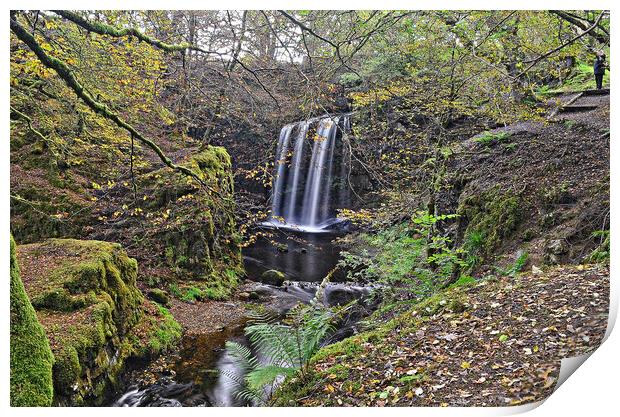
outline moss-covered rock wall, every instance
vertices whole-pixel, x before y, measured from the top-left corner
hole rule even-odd
[[[233,198],[234,187],[230,157],[225,149],[220,147],[209,146],[201,151],[190,156],[184,164],[198,174],[206,185],[202,186],[193,179],[162,170],[154,171],[140,179],[140,188],[144,193],[140,204],[143,211],[151,214],[153,228],[146,246],[157,249],[159,266],[173,272],[179,279],[186,281],[198,281],[220,287],[233,287],[236,282],[235,277],[242,271],[239,241],[234,214],[235,206]]]
[[[29,300],[20,277],[19,269],[15,251],[15,243],[11,235],[10,240],[10,394],[10,406],[51,406],[53,396],[52,373],[53,358],[49,343],[44,331]]]

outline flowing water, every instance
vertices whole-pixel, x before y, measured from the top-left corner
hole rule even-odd
[[[245,406],[252,405],[236,397],[238,387],[228,375],[232,374],[242,379],[244,375],[224,348],[227,340],[249,346],[243,331],[247,320],[243,318],[225,328],[205,334],[190,334],[183,337],[180,350],[173,359],[169,359],[153,381],[146,382],[138,371],[138,377],[128,383],[128,388],[114,398],[110,406],[160,406],[164,407],[183,406]],[[275,242],[266,239],[260,240],[252,247],[244,250],[245,267],[250,279],[258,281],[262,272],[268,269],[276,269],[285,273],[290,282],[281,287],[257,284],[255,293],[272,298],[269,306],[282,315],[297,303],[307,303],[315,297],[319,282],[335,265],[339,258],[339,248],[332,241],[334,234],[304,234],[296,232],[277,234]],[[336,282],[326,286],[322,300],[325,305],[340,305],[369,294],[371,288]],[[351,329],[342,327],[336,337],[340,338],[348,335]]]

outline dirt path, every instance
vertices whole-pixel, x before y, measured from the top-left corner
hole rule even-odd
[[[205,334],[224,329],[242,319],[248,311],[245,304],[237,300],[229,301],[211,301],[191,303],[173,299],[171,303],[170,311],[175,318],[182,326],[185,332],[191,334]]]

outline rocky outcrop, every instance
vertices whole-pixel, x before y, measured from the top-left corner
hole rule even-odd
[[[22,267],[22,274],[26,291],[37,311],[37,315],[49,338],[55,361],[53,369],[54,393],[54,403],[58,405],[97,405],[104,401],[113,388],[119,384],[119,378],[129,357],[154,354],[164,349],[180,336],[180,329],[164,308],[151,305],[143,296],[136,286],[137,262],[128,256],[120,245],[106,242],[65,239],[51,239],[40,243],[18,246],[18,257]]]
[[[156,258],[160,261],[159,267],[165,268],[184,281],[194,280],[220,287],[232,287],[236,282],[236,277],[241,271],[241,257],[234,215],[233,182],[230,157],[224,148],[209,146],[192,156],[183,164],[197,174],[206,185],[202,186],[196,181],[187,177],[161,170],[151,172],[140,179],[139,189],[143,190],[144,196],[139,199],[142,210],[146,213],[151,213],[149,240],[145,245],[160,252]]]
[[[10,368],[10,406],[26,406],[30,407],[51,405],[53,396],[52,373],[53,358],[48,340],[24,289],[15,253],[15,244],[11,235],[10,242]]]

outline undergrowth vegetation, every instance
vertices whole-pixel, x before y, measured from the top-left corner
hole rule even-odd
[[[268,313],[253,313],[250,324],[244,330],[250,342],[249,347],[236,342],[227,341],[226,346],[229,353],[240,367],[243,377],[231,372],[225,373],[238,387],[236,394],[239,398],[257,405],[263,405],[268,402],[277,384],[287,377],[298,373],[302,380],[307,374],[310,360],[320,347],[321,343],[333,329],[333,314],[329,309],[316,305],[300,306],[290,311],[283,320]]]
[[[435,232],[438,222],[456,219],[456,215],[431,215],[419,212],[408,222],[397,224],[375,234],[364,233],[360,238],[360,244],[343,254],[340,267],[348,271],[348,279],[382,283],[385,288],[383,292],[394,298],[416,298],[428,296],[438,288],[458,279],[460,271],[466,266],[466,249],[456,247],[450,238]]]

